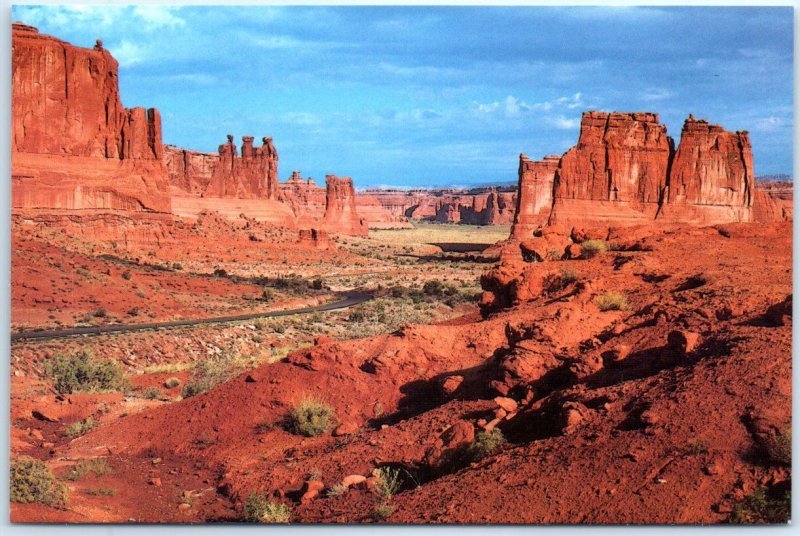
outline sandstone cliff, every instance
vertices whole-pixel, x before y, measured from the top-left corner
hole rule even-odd
[[[519,200],[512,238],[523,240],[530,237],[536,228],[544,224],[573,226],[634,225],[658,220],[667,224],[690,223],[704,225],[733,222],[773,221],[791,218],[791,204],[767,195],[755,195],[752,151],[747,132],[728,132],[721,127],[690,116],[685,122],[678,151],[655,113],[584,112],[578,143],[560,158],[548,156],[543,162],[533,162],[521,154],[519,172]]]
[[[242,142],[241,156],[238,155],[236,146],[233,142],[233,135],[228,135],[228,142],[219,146],[219,161],[214,167],[210,181],[203,195],[209,197],[230,197],[242,199],[276,199],[278,195],[278,155],[271,138],[267,137],[262,138],[262,147],[253,147],[253,136],[242,136]]]
[[[729,132],[717,125],[710,125],[707,121],[695,119],[691,114],[684,123],[679,147],[672,162],[663,213],[666,218],[685,222],[706,223],[752,221],[751,209],[753,202],[754,180],[752,150],[747,132]]]
[[[583,113],[578,144],[564,154],[556,172],[553,195],[554,203],[550,221],[554,223],[586,221],[592,223],[613,222],[640,223],[654,218],[657,212],[661,195],[667,180],[668,166],[673,150],[673,143],[666,133],[666,127],[660,124],[658,114],[644,113],[592,112]]]
[[[53,37],[41,34],[34,27],[14,23],[12,30],[12,207],[43,209],[113,209],[170,212],[167,172],[162,162],[161,121],[157,110],[140,108],[126,109],[121,104],[118,83],[118,64],[99,40],[93,49],[79,48]]]
[[[525,154],[521,154],[518,173],[519,179],[516,210],[512,227],[511,236],[515,238],[529,237],[535,228],[545,223],[549,217],[553,200],[553,188],[555,172],[560,160],[558,156],[547,156],[541,161],[532,161]]]
[[[164,162],[168,170],[170,183],[172,187],[177,189],[181,192],[197,195],[201,195],[208,187],[215,167],[219,161],[219,154],[207,153],[183,149],[169,145],[164,145]]]
[[[360,236],[365,236],[369,233],[366,221],[359,217],[356,207],[354,189],[352,179],[348,177],[339,178],[334,175],[326,175],[326,200],[325,211],[322,222],[325,230],[332,233],[339,233]]]

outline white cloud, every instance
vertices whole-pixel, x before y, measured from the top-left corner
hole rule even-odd
[[[671,98],[675,96],[675,93],[670,91],[663,88],[648,88],[642,96],[642,100],[649,102],[654,102],[663,100]]]
[[[786,121],[784,118],[776,116],[771,116],[762,118],[755,121],[753,129],[756,130],[766,132],[772,132],[791,125],[791,121]]]
[[[561,115],[555,117],[550,120],[551,124],[556,128],[561,130],[574,129],[578,128],[580,125],[580,117],[571,119],[569,119]]]
[[[107,47],[114,57],[122,67],[128,67],[142,62],[146,58],[146,53],[143,47],[131,41],[123,39],[120,44],[112,47]]]

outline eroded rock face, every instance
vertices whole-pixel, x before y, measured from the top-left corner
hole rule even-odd
[[[690,115],[684,123],[679,146],[672,163],[668,187],[666,192],[664,216],[670,219],[703,223],[744,222],[752,220],[751,210],[753,201],[754,181],[752,149],[747,132],[728,132],[718,125],[712,125],[704,120],[699,120]],[[682,207],[690,209],[681,211]]]
[[[556,172],[553,209],[550,218],[553,223],[585,223],[613,222],[638,223],[655,218],[663,189],[666,184],[670,158],[673,151],[673,141],[667,135],[665,126],[660,124],[657,114],[650,113],[590,112],[583,113],[578,144],[564,154]]]
[[[219,146],[219,161],[215,166],[209,183],[203,196],[224,198],[229,197],[244,199],[276,199],[278,195],[278,155],[271,137],[262,137],[262,147],[253,146],[254,137],[250,136],[242,136],[241,156],[239,156],[232,135],[228,135],[228,142]]]
[[[125,109],[121,103],[118,82],[118,64],[99,40],[93,49],[79,48],[53,37],[41,34],[34,27],[14,23],[12,31],[12,176],[14,208],[58,209],[113,209],[168,212],[170,208],[167,173],[162,161],[161,120],[157,110],[141,108]]]
[[[521,155],[519,172],[519,200],[512,238],[525,239],[546,219],[549,225],[582,226],[637,225],[656,220],[669,224],[711,224],[758,221],[763,222],[791,219],[791,203],[777,196],[759,195],[755,192],[752,151],[747,132],[728,132],[721,127],[690,116],[684,123],[678,151],[655,113],[590,112],[583,113],[579,142],[559,159],[548,157],[543,162],[534,162]],[[554,166],[552,188],[547,186]],[[552,209],[546,209],[552,198]]]
[[[333,175],[326,175],[326,202],[323,223],[326,231],[333,233],[339,233],[360,236],[366,236],[368,232],[367,222],[360,218],[356,209],[355,194],[352,179],[348,177],[337,177]]]
[[[547,222],[552,207],[554,178],[560,160],[559,156],[547,156],[541,161],[532,161],[524,154],[520,154],[518,192],[516,210],[511,233],[511,238],[522,239],[529,238],[537,227]]]
[[[210,183],[214,168],[219,161],[219,155],[183,149],[165,144],[164,149],[164,162],[169,173],[170,185],[190,194],[199,195],[204,192]]]

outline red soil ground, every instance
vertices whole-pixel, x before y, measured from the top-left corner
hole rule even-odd
[[[139,400],[130,408],[112,395],[70,395],[59,400],[35,374],[35,366],[13,385],[12,450],[47,460],[57,473],[85,457],[106,457],[113,473],[70,484],[70,502],[64,511],[37,505],[12,504],[13,521],[167,521],[196,522],[241,519],[244,500],[253,492],[265,492],[292,508],[294,522],[369,522],[377,501],[374,491],[356,486],[339,496],[300,501],[305,481],[314,473],[329,489],[348,475],[369,475],[377,466],[401,466],[415,476],[392,499],[391,523],[717,523],[726,521],[735,505],[759,488],[782,490],[791,480],[790,470],[764,454],[764,440],[789,427],[791,415],[791,307],[780,306],[791,293],[791,224],[759,226],[745,224],[651,232],[630,251],[612,251],[587,260],[549,261],[528,265],[528,272],[576,271],[578,280],[482,318],[476,315],[434,326],[413,326],[374,339],[343,341],[321,340],[311,349],[297,351],[281,362],[261,366],[200,395],[173,403]],[[303,438],[288,431],[283,423],[292,406],[309,394],[330,403],[349,434]],[[463,438],[495,417],[508,442],[480,461],[455,463]],[[61,435],[64,425],[94,412],[104,402],[108,408],[96,430],[69,442]],[[624,292],[630,306],[621,311],[599,311],[594,298],[608,291]],[[501,394],[511,398],[518,409],[503,416],[493,398]],[[87,493],[95,487],[114,488],[116,495],[100,498]],[[33,409],[52,414],[57,423],[34,418]],[[681,332],[690,342],[682,348],[673,332]]]

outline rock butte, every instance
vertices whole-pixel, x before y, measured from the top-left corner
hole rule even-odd
[[[767,192],[759,193],[755,191],[752,150],[747,132],[728,132],[721,127],[689,116],[684,124],[678,150],[655,113],[630,113],[589,111],[583,113],[578,144],[559,157],[548,156],[542,161],[532,161],[525,155],[520,155],[517,213],[512,231],[512,239],[530,238],[534,230],[544,224],[573,226],[636,225],[654,221],[708,225],[732,222],[781,221],[791,217],[791,210]]]
[[[368,192],[356,195],[351,179],[328,175],[325,190],[295,172],[286,183],[279,183],[277,149],[268,136],[256,147],[252,136],[243,136],[240,152],[230,134],[215,155],[161,144],[161,118],[157,109],[123,108],[119,95],[117,62],[99,41],[93,49],[78,48],[21,23],[13,24],[13,61],[12,162],[13,208],[52,211],[84,209],[166,213],[195,218],[209,209],[229,218],[247,217],[281,226],[364,236],[370,223],[377,227],[409,227],[408,219],[483,225],[513,223],[512,238],[526,239],[541,225],[633,225],[649,222],[707,224],[791,219],[791,201],[772,191],[755,190],[752,152],[747,132],[732,133],[691,116],[685,122],[677,151],[656,113],[584,112],[578,143],[561,157],[549,156],[538,162],[520,155],[518,193],[495,188],[466,192]]]
[[[38,33],[37,28],[15,23],[12,30],[12,207],[30,209],[116,209],[138,211],[171,212],[166,166],[162,163],[161,120],[157,109],[124,108],[121,103],[118,84],[118,64],[99,40],[93,49],[78,48],[56,38]]]
[[[12,65],[13,105],[12,160],[13,209],[52,211],[89,209],[165,213],[194,218],[211,209],[232,220],[244,216],[281,226],[305,229],[322,226],[329,232],[366,235],[367,223],[358,214],[351,180],[329,184],[321,206],[292,197],[292,186],[285,190],[278,182],[278,153],[271,138],[265,136],[260,147],[254,145],[254,137],[243,135],[240,153],[231,134],[215,155],[162,144],[160,115],[157,109],[125,108],[121,104],[118,81],[118,63],[99,41],[93,50],[77,47],[23,24],[14,23]],[[311,237],[326,248],[332,244],[321,233],[300,237],[306,243]],[[384,210],[373,211],[387,221],[393,218]]]

